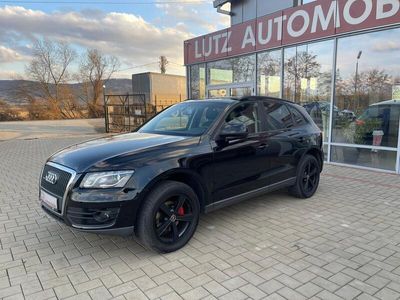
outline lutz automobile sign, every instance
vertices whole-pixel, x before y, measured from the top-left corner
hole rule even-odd
[[[193,64],[253,52],[306,41],[310,41],[355,31],[389,25],[400,24],[400,0],[320,0],[309,4],[284,10],[236,25],[223,30],[189,40],[184,42],[185,52],[185,64]]]

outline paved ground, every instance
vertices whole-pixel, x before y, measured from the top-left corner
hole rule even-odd
[[[131,238],[120,238],[75,232],[45,216],[38,205],[37,186],[40,169],[45,158],[57,149],[78,141],[77,139],[41,139],[37,140],[17,140],[0,142],[0,299],[18,299],[24,297],[31,299],[59,298],[94,299],[155,299],[269,299],[354,299],[400,299],[400,176],[329,166],[325,169],[318,194],[310,200],[297,200],[279,192],[230,207],[202,217],[198,230],[190,244],[182,250],[168,255],[160,255],[145,250]]]
[[[78,119],[74,120],[55,120],[33,121],[0,122],[0,140],[21,139],[33,139],[42,138],[59,137],[61,136],[68,137],[99,134],[104,132],[104,119]]]

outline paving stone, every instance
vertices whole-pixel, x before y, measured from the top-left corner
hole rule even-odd
[[[54,288],[55,293],[56,295],[59,299],[66,298],[72,296],[76,294],[76,292],[72,285],[69,282],[69,284],[58,286]]]
[[[112,299],[113,297],[107,289],[103,286],[99,287],[89,291],[89,294],[90,296],[93,300]]]
[[[296,291],[308,298],[310,298],[314,296],[322,290],[322,288],[311,282],[307,282],[307,283],[303,285],[296,289]]]
[[[363,292],[351,286],[347,286],[349,285],[345,286],[344,286],[335,292],[337,295],[344,299],[353,299],[355,298]]]
[[[263,196],[202,216],[197,231],[188,246],[177,252],[161,255],[144,249],[131,237],[117,237],[78,232],[48,217],[38,205],[38,176],[46,158],[57,150],[85,139],[83,137],[4,141],[0,143],[0,242],[0,299],[53,299],[194,299],[356,299],[400,299],[400,201],[400,176],[328,165],[324,168],[318,193],[310,199],[296,201],[282,191]]]
[[[397,292],[388,288],[384,288],[382,289],[374,295],[376,298],[384,300],[400,299],[400,293]]]

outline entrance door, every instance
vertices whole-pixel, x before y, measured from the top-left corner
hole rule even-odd
[[[210,98],[233,97],[241,97],[255,95],[254,91],[254,87],[252,83],[245,83],[243,84],[235,84],[212,86],[208,86],[207,89],[207,97]]]

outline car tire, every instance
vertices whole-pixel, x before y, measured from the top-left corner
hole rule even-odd
[[[191,187],[181,182],[169,181],[164,181],[156,186],[147,196],[138,215],[136,234],[143,245],[147,248],[163,253],[173,252],[185,246],[192,237],[197,227],[200,213],[200,206],[198,197]]]
[[[319,185],[321,168],[320,164],[315,156],[309,155],[305,155],[299,164],[297,169],[296,180],[295,184],[289,188],[289,193],[294,196],[302,199],[309,198],[313,196],[317,190]]]

